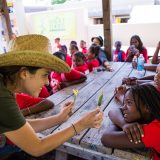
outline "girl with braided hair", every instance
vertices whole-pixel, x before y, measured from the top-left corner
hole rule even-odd
[[[126,91],[122,108],[118,108],[114,110],[110,110],[109,113],[109,117],[114,124],[114,125],[107,129],[103,135],[101,140],[104,145],[108,147],[121,148],[141,148],[145,147],[150,148],[153,154],[152,155],[152,159],[156,160],[160,159],[160,140],[159,136],[160,132],[160,95],[156,88],[152,85],[148,84],[143,84],[145,85],[135,86],[131,88],[130,88]]]

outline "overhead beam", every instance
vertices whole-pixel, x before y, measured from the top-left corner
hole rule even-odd
[[[111,0],[102,0],[103,16],[104,33],[104,47],[107,53],[107,57],[109,61],[112,61],[113,58],[112,53],[112,20],[111,5]]]

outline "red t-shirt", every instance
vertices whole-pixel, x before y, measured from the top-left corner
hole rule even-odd
[[[90,72],[94,69],[93,68],[99,67],[100,65],[99,61],[97,59],[93,59],[93,60],[87,62],[88,67]]]
[[[87,54],[87,50],[88,51],[86,47],[84,48],[82,48],[82,52],[83,54]]]
[[[81,77],[81,73],[78,71],[74,69],[71,69],[70,73],[61,73],[62,82],[63,81],[68,81],[79,80]]]
[[[52,89],[53,94],[54,93],[58,91],[59,89],[60,82],[70,81],[77,80],[81,78],[81,76],[80,72],[74,69],[71,69],[70,73],[61,73],[51,72],[50,77],[50,85]]]
[[[33,97],[23,93],[16,93],[16,100],[17,104],[20,109],[20,110],[26,108],[27,108],[36,104],[42,101],[43,99],[44,98],[37,97]]]
[[[139,53],[142,54],[143,54],[143,56],[145,60],[146,64],[148,61],[148,56],[147,49],[144,47],[143,51]],[[128,53],[129,49],[128,47],[126,54],[126,58],[128,55]]]
[[[43,86],[41,91],[39,95],[39,97],[44,98],[46,98],[50,96],[50,95],[46,87],[44,86]]]
[[[152,121],[152,122],[148,124],[143,127],[144,133],[144,138],[143,136],[142,140],[146,147],[152,148],[158,152],[160,155],[160,121],[156,120]],[[160,156],[159,158],[158,155],[154,154],[154,160],[160,160]]]
[[[124,51],[120,50],[121,51],[114,51],[114,57],[116,54],[116,59],[113,60],[116,62],[118,62],[118,56],[119,52],[122,52],[122,58],[121,56],[122,60],[120,61],[124,62],[126,59],[126,55]]]
[[[71,68],[72,64],[72,57],[67,54],[66,57],[66,62]]]
[[[83,64],[85,65],[78,66],[77,65],[74,69],[83,73],[87,75],[89,72],[88,65],[87,64]]]

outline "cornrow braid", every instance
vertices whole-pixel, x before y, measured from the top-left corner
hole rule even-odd
[[[137,108],[141,115],[142,115],[141,110],[141,104],[142,104],[146,105],[152,116],[156,119],[160,120],[160,94],[156,88],[152,85],[148,84],[143,84],[145,85],[134,86],[130,88],[134,100]],[[138,102],[137,100],[138,97]]]

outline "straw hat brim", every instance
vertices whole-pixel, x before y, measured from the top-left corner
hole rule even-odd
[[[64,61],[49,53],[44,54],[44,52],[33,51],[29,50],[24,50],[26,51],[13,51],[5,53],[0,55],[0,67],[11,66],[28,66],[44,68],[50,69],[56,72],[62,73],[69,72],[70,70],[70,68]]]

